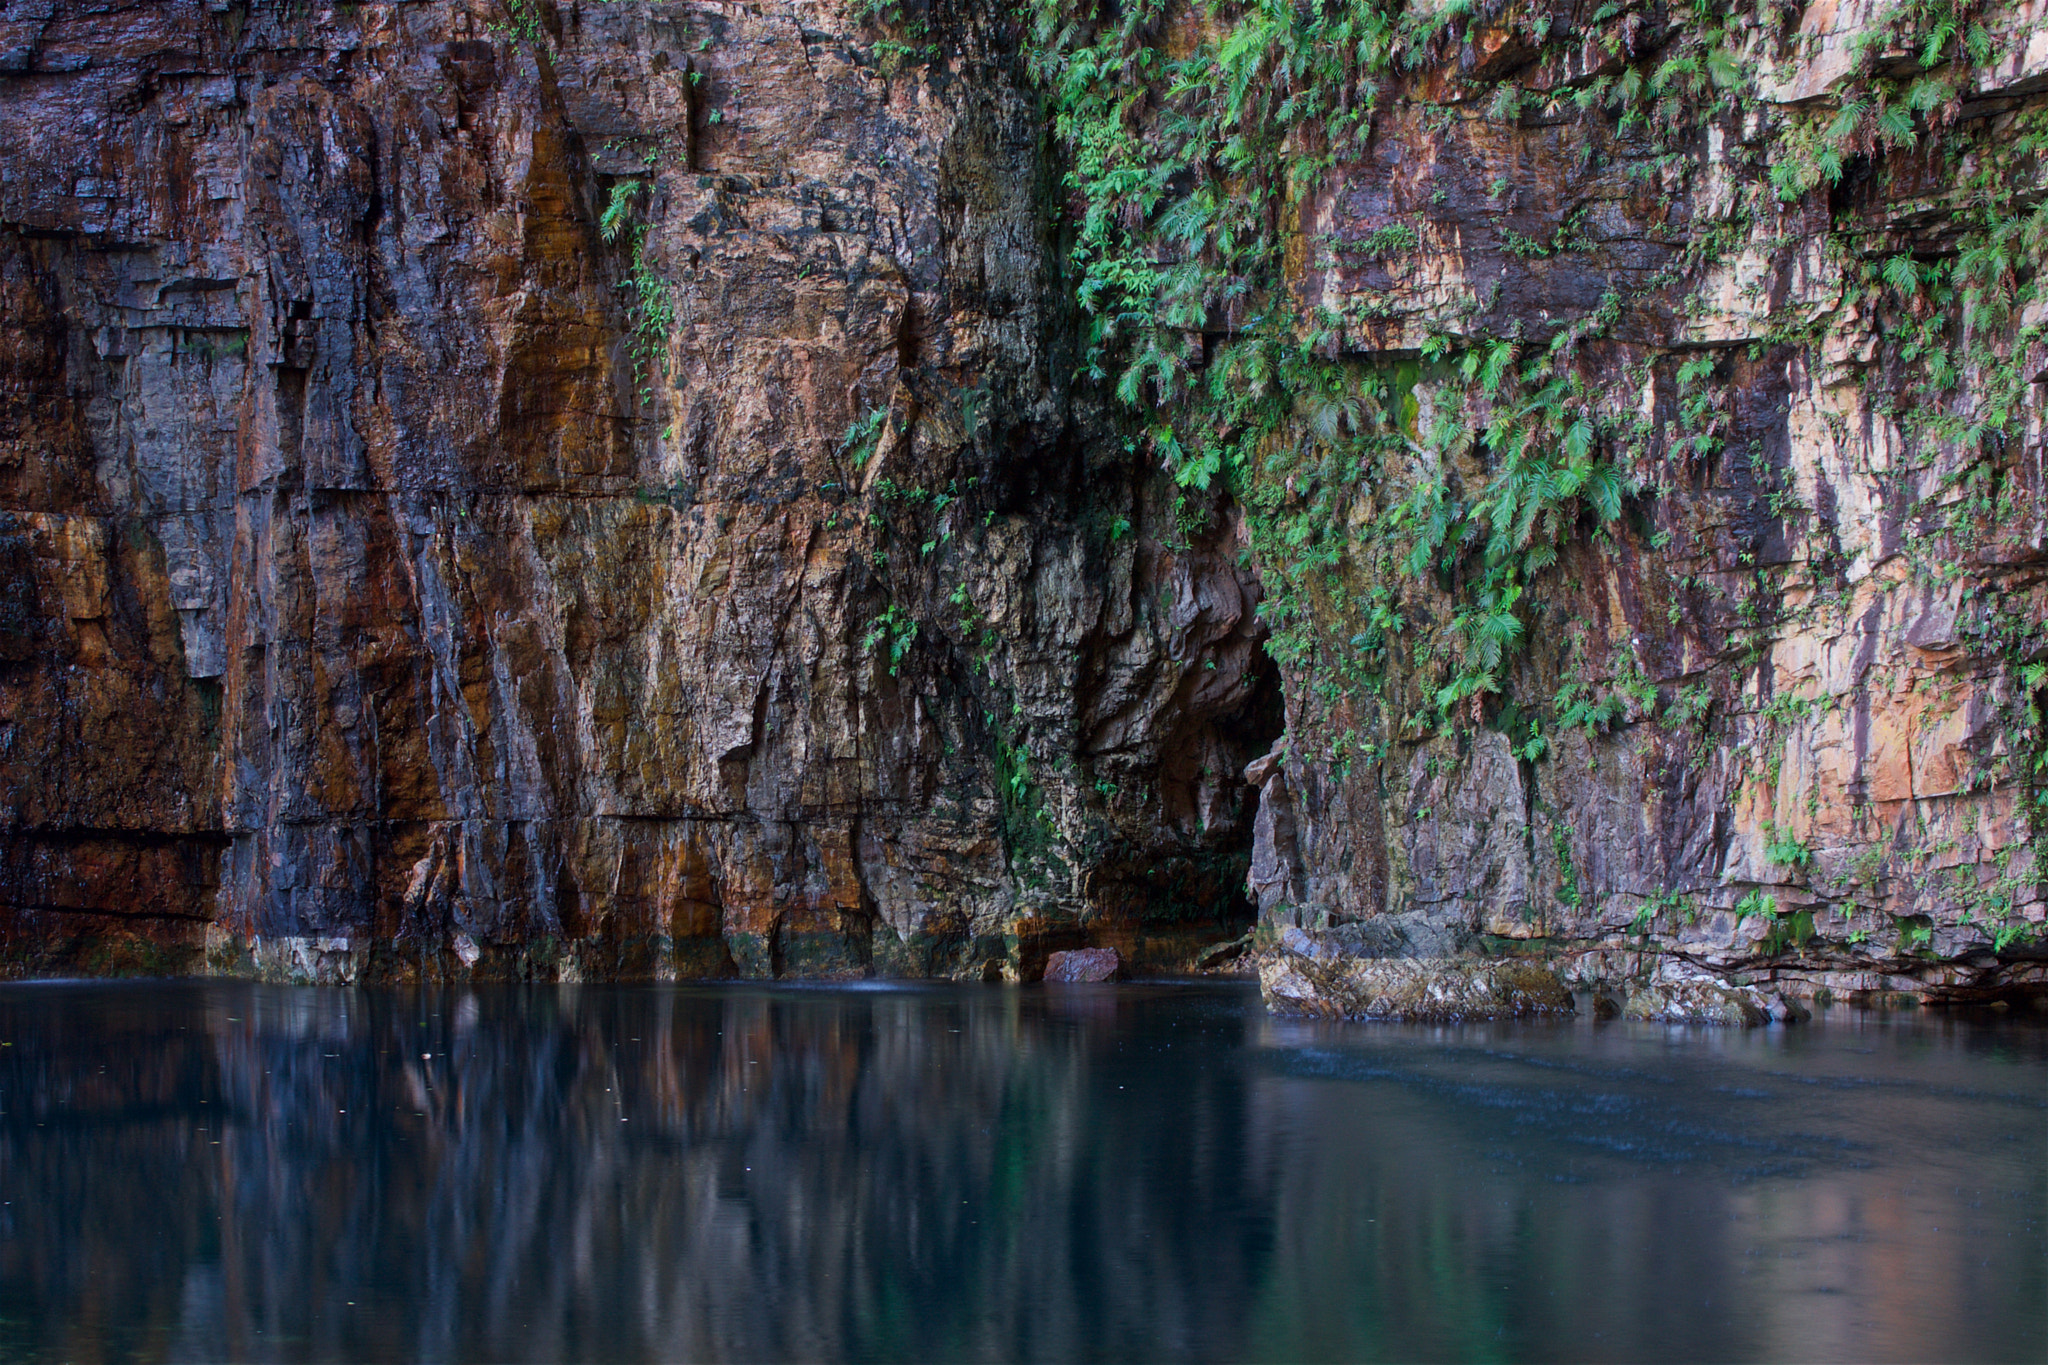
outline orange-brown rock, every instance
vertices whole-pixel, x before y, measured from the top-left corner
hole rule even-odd
[[[938,17],[945,44],[930,61],[892,58],[852,4],[599,3],[105,4],[54,0],[0,10],[0,949],[12,971],[139,963],[299,976],[979,973],[1086,938],[1166,960],[1242,926],[1249,803],[1235,774],[1278,730],[1252,613],[1258,590],[1229,543],[1186,543],[1158,486],[1072,389],[1070,344],[1040,205],[1056,173],[1005,36],[970,7]]]
[[[357,5],[36,0],[0,8],[0,970],[223,970],[310,978],[928,974],[1031,979],[1057,951],[1111,947],[1136,971],[1238,940],[1258,906],[1269,967],[1281,932],[1336,932],[1352,957],[1464,962],[1476,950],[1549,953],[1570,986],[1647,980],[1676,963],[1793,992],[2034,990],[2048,905],[2037,855],[2048,584],[2041,303],[2029,294],[2010,322],[2022,436],[1969,452],[1906,421],[1899,351],[1839,247],[1941,260],[1957,252],[1955,169],[1920,151],[1877,149],[1840,183],[1782,202],[1765,186],[1759,129],[1840,98],[1874,21],[1869,5],[1814,3],[1790,46],[1751,52],[1755,108],[1706,117],[1681,156],[1572,92],[1656,54],[1661,26],[1557,5],[1475,14],[1381,91],[1369,139],[1289,203],[1289,280],[1301,305],[1344,315],[1327,348],[1347,365],[1409,365],[1434,336],[1548,338],[1601,317],[1566,362],[1609,418],[1640,420],[1629,515],[1564,537],[1559,561],[1530,580],[1514,673],[1441,734],[1404,727],[1439,679],[1399,646],[1370,697],[1264,655],[1262,563],[1227,497],[1189,517],[1086,369],[1058,216],[1063,172],[1003,12],[945,2],[886,32],[857,0],[365,0]],[[1982,6],[1990,57],[1957,68],[1955,126],[2017,129],[2045,100],[2037,0]],[[1327,493],[1334,539],[1371,529],[1408,490],[1360,479]],[[1326,631],[1348,640],[1378,567],[1342,554]],[[1570,686],[1602,707],[1588,723],[1529,729]],[[1182,55],[1220,13],[1169,21],[1157,40]],[[1484,452],[1467,440],[1446,485],[1482,488]],[[1422,582],[1413,605],[1441,628],[1460,603]],[[1427,421],[1452,386],[1420,370],[1411,397]],[[1688,406],[1678,371],[1696,361],[1711,403]],[[1960,375],[1955,404],[1993,401],[1983,374]],[[1486,113],[1499,81],[1527,114]],[[1413,251],[1367,249],[1400,227]]]

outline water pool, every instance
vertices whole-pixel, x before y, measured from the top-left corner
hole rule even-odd
[[[1339,1026],[1278,1021],[1237,983],[1092,987],[543,987],[409,992],[148,982],[13,984],[0,999],[0,1357],[341,1360],[2042,1360],[2048,1347],[2048,1031],[2037,1024],[1832,1010],[1810,1025],[1742,1032],[1612,1023]]]

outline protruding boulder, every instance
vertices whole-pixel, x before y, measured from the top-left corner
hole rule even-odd
[[[1200,951],[1192,964],[1199,971],[1220,970],[1240,961],[1249,948],[1252,936],[1248,933],[1237,938],[1211,944]]]
[[[1709,978],[1651,981],[1630,992],[1623,1015],[1630,1020],[1751,1027],[1770,1023],[1771,1011],[1762,996],[1753,989],[1729,986]]]
[[[1439,958],[1368,958],[1333,956],[1323,958],[1283,945],[1260,959],[1260,983],[1269,1008],[1278,1013],[1333,1018],[1439,1022],[1572,1014],[1572,996],[1553,969],[1533,962]]]
[[[1044,980],[1049,983],[1085,983],[1114,981],[1120,976],[1122,967],[1120,955],[1113,947],[1098,947],[1054,952],[1048,957]]]

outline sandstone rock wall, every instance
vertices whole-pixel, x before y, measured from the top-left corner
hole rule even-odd
[[[1376,463],[1334,458],[1307,411],[1228,477],[1176,486],[1167,400],[1104,375],[1084,252],[1087,169],[1041,78],[1048,34],[1124,22],[1135,47],[1109,81],[1130,129],[1158,128],[1178,98],[1159,74],[1240,23],[1234,11],[1140,4],[1121,12],[944,5],[618,0],[370,0],[357,4],[15,0],[0,10],[0,930],[7,970],[229,970],[295,976],[1033,975],[1053,949],[1114,945],[1136,967],[1184,962],[1261,915],[1270,952],[1291,929],[1313,959],[1539,954],[1585,984],[1740,976],[1787,990],[2005,992],[2039,980],[2048,543],[2041,256],[2048,59],[2034,2],[1975,7],[1932,68],[1900,11],[1850,4],[1714,18],[1592,6],[1386,7],[1407,55],[1336,93],[1359,132],[1273,202],[1278,289],[1351,401],[1330,430],[1377,432]],[[1541,355],[1585,405],[1589,449],[1628,489],[1614,517],[1571,502],[1506,608],[1520,637],[1483,680],[1446,678],[1472,638],[1471,541],[1415,573],[1394,549],[1427,489],[1464,522],[1497,482],[1512,375]],[[1198,371],[1281,306],[1235,278],[1171,343]],[[1135,235],[1211,167],[1111,206]],[[1333,9],[1242,6],[1282,28]],[[1273,147],[1297,168],[1317,135],[1294,130]]]
[[[1439,683],[1459,590],[1410,580],[1406,608],[1439,647],[1395,648],[1376,689],[1330,700],[1313,686],[1328,652],[1287,673],[1289,750],[1265,771],[1254,876],[1270,927],[1320,929],[1355,953],[1539,952],[1587,984],[1707,970],[1801,992],[1925,992],[1968,1000],[2043,983],[2043,661],[2048,659],[2048,485],[2043,476],[2048,344],[2040,286],[2048,179],[2041,137],[2048,69],[2038,4],[1979,7],[1973,54],[1930,68],[1896,8],[1814,3],[1783,37],[1760,16],[1729,20],[1755,94],[1683,109],[1689,128],[1572,97],[1596,78],[1665,72],[1689,52],[1651,11],[1607,21],[1574,6],[1507,7],[1475,22],[1383,102],[1364,155],[1325,176],[1299,207],[1302,249],[1290,276],[1306,310],[1347,319],[1339,348],[1352,363],[1387,367],[1439,348],[1513,340],[1518,362],[1552,344],[1586,392],[1635,491],[1613,525],[1582,518],[1520,604],[1527,644],[1497,686],[1435,732],[1414,722]],[[1772,174],[1812,131],[1853,127],[1932,71],[1943,101],[1911,138],[1856,141],[1839,180],[1788,191]],[[1384,482],[1336,489],[1327,521],[1363,537],[1438,469],[1419,446]],[[1327,636],[1365,628],[1358,604],[1388,577],[1384,561],[1359,554],[1313,596]],[[1411,432],[1471,389],[1469,371],[1415,372]],[[1469,437],[1450,451],[1448,482],[1473,499],[1498,469],[1497,456]],[[2014,250],[1976,306],[1967,280],[2002,232]],[[1927,321],[1949,311],[1931,346],[1955,367],[1950,383],[1927,385]],[[1282,522],[1325,492],[1305,474],[1276,501]],[[1341,736],[1364,737],[1367,762],[1322,762]],[[1899,289],[1898,262],[1955,291]],[[1462,411],[1473,433],[1500,414],[1482,400]]]
[[[1255,587],[1228,547],[1180,540],[1150,474],[1074,400],[1047,214],[1045,141],[1002,34],[970,8],[931,15],[931,51],[890,50],[848,7],[827,3],[49,3],[0,9],[0,547],[0,931],[14,969],[214,969],[337,978],[374,974],[1029,973],[1050,947],[1093,936],[1141,960],[1239,932],[1249,812],[1237,771],[1272,738],[1230,724],[1271,697],[1254,648]],[[1111,812],[1107,774],[1146,792]]]

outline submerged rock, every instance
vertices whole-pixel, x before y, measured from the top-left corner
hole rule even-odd
[[[1555,971],[1534,962],[1455,959],[1319,957],[1282,947],[1260,959],[1260,982],[1269,1008],[1278,1013],[1334,1018],[1445,1022],[1573,1013],[1574,1001]]]
[[[1771,993],[1764,998],[1774,1020],[1785,1023],[1799,1023],[1810,1022],[1813,1016],[1806,1004],[1797,998],[1783,993]]]
[[[1772,1014],[1761,995],[1752,989],[1733,987],[1707,979],[1645,983],[1630,993],[1622,1012],[1630,1020],[1751,1027],[1769,1023]]]
[[[1050,983],[1085,983],[1114,981],[1120,976],[1122,965],[1120,956],[1115,948],[1101,947],[1054,952],[1048,956],[1044,980]]]

